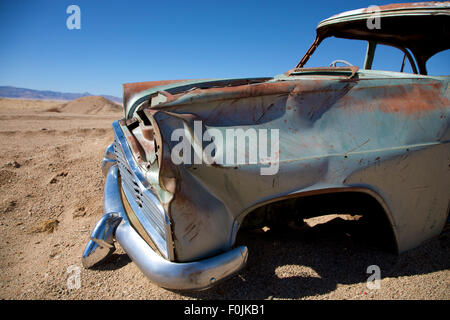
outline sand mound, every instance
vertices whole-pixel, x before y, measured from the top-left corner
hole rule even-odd
[[[16,111],[21,110],[25,111],[34,110],[43,110],[52,108],[58,108],[65,101],[49,100],[39,100],[7,98],[0,98],[0,110],[12,110]]]
[[[89,96],[85,97],[79,98],[69,102],[62,105],[58,108],[58,112],[63,112],[81,114],[106,114],[117,113],[122,111],[122,106],[103,97],[99,96]]]

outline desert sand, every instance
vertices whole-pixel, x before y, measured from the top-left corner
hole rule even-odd
[[[104,177],[101,172],[100,163],[105,149],[113,140],[111,122],[122,117],[121,107],[101,97],[85,97],[72,102],[0,99],[0,251],[0,299],[446,299],[450,299],[450,246],[449,231],[444,231],[439,237],[401,255],[397,255],[380,246],[372,239],[358,220],[337,216],[328,216],[309,220],[306,230],[281,233],[267,231],[242,233],[238,241],[249,247],[249,263],[239,274],[209,290],[198,292],[179,292],[162,289],[149,281],[117,244],[117,250],[105,263],[90,270],[84,269],[81,264],[81,255],[94,225],[102,214]],[[380,289],[368,289],[366,282],[370,275],[366,272],[369,265],[380,266],[382,280]],[[79,271],[80,286],[74,288],[71,279]]]

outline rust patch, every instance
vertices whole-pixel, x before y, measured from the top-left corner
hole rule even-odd
[[[431,2],[427,2],[405,3],[397,3],[379,6],[380,11],[384,11],[397,10],[405,9],[426,8],[431,8],[440,7],[443,5],[450,4],[450,2],[439,2],[429,1]],[[368,8],[366,8],[362,11],[365,13],[372,13],[374,9]]]
[[[133,83],[129,83],[123,84],[123,100],[125,106],[126,102],[135,94],[148,89],[159,86],[166,85],[174,83],[186,81],[187,80],[163,80],[159,81],[150,81]]]
[[[244,85],[232,87],[211,88],[205,89],[194,89],[186,93],[182,93],[174,96],[177,98],[184,95],[188,94],[193,96],[207,94],[213,94],[218,93],[226,95],[233,95],[234,100],[235,99],[247,97],[258,97],[266,95],[289,93],[292,89],[298,85],[298,83],[284,82],[279,83],[264,83],[249,85]],[[216,98],[221,100],[225,97],[219,96]]]
[[[439,108],[441,105],[438,100],[441,96],[442,105],[449,105],[449,99],[442,96],[436,91],[436,86],[428,87],[428,88],[421,85],[411,85],[409,90],[403,95],[392,97],[394,96],[385,97],[381,106],[380,104],[380,110],[389,113],[402,113],[408,115],[418,112],[429,111]]]
[[[368,100],[358,99],[353,95],[343,97],[342,103],[348,111],[374,111],[379,110],[385,113],[394,113],[406,115],[411,115],[420,112],[427,112],[441,108],[445,109],[450,102],[448,98],[439,93],[442,87],[442,83],[433,83],[425,86],[422,84],[411,84],[407,86],[398,85],[394,86],[378,87],[379,95],[376,102],[368,103]],[[368,90],[368,88],[355,88],[352,90]]]

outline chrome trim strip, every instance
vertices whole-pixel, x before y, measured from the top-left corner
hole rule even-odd
[[[109,169],[106,181],[105,190],[105,207],[106,217],[110,214],[116,218],[120,217],[120,224],[114,229],[112,233],[107,232],[108,235],[113,234],[115,239],[117,240],[128,255],[151,281],[164,288],[182,290],[199,290],[208,288],[220,281],[232,275],[237,272],[245,265],[248,255],[248,250],[244,245],[210,258],[198,261],[185,263],[177,263],[166,260],[155,252],[139,235],[131,225],[125,213],[125,210],[121,201],[118,179],[118,167],[115,165]],[[97,226],[102,226],[109,229],[111,224],[98,222]],[[103,218],[99,221],[110,221]],[[99,234],[103,234],[101,229]]]

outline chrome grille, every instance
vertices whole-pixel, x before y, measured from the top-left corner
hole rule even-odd
[[[146,231],[160,251],[164,255],[168,258],[166,230],[167,226],[165,212],[158,199],[145,185],[149,185],[136,163],[126,142],[122,132],[116,132],[116,135],[113,146],[121,179],[121,184],[126,197],[133,211]]]

